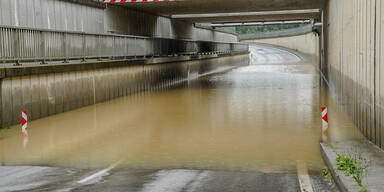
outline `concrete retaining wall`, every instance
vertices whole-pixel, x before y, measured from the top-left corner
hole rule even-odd
[[[313,25],[311,24],[306,24],[306,25],[299,27],[288,29],[279,30],[275,31],[263,32],[247,34],[243,34],[238,36],[238,37],[240,41],[245,40],[263,39],[267,39],[283,37],[288,37],[295,36],[304,35],[313,31]]]
[[[207,41],[226,42],[230,42],[235,43],[233,42],[238,42],[238,39],[236,35],[229,34],[227,33],[219,32],[202,28],[195,27],[192,33],[192,39],[198,41]]]
[[[370,141],[384,148],[384,43],[384,0],[330,0],[327,8],[325,28],[327,35],[326,44],[327,66],[326,73],[332,93],[344,110]]]
[[[249,54],[239,54],[241,55],[219,57],[215,56],[204,56],[198,59],[183,57],[178,61],[163,63],[167,60],[139,61],[114,61],[95,63],[65,65],[41,66],[22,68],[7,68],[0,71],[0,76],[5,77],[1,79],[0,97],[1,125],[3,127],[20,123],[21,110],[27,110],[31,120],[37,119],[71,110],[135,93],[151,89],[160,89],[165,86],[175,84],[202,76],[212,72],[217,72],[230,68],[249,64]]]
[[[159,16],[141,12],[116,5],[100,6],[93,5],[92,1],[78,1],[80,3],[75,3],[76,1],[70,0],[0,0],[0,25],[34,28],[67,31],[72,31],[101,34],[108,33],[143,36],[153,36],[163,38],[200,40],[209,41],[237,42],[237,36],[232,34],[206,29],[194,27],[192,23],[180,21],[172,20],[166,17]]]
[[[118,6],[112,5],[108,5],[108,7],[105,11],[105,31],[111,33],[146,36],[152,36],[164,38],[179,39],[184,39],[208,41],[227,42],[237,42],[237,36],[232,34],[196,27],[191,23],[178,20],[174,20],[164,17],[148,14]]]
[[[69,31],[79,31],[91,33],[104,33],[104,9],[92,6],[74,3],[70,1],[56,0],[0,0],[0,25],[14,26],[47,29],[51,29]]]
[[[241,42],[250,43],[262,43],[276,45],[289,48],[304,53],[315,56],[319,56],[319,38],[316,34],[312,33],[307,33],[307,34],[295,36],[288,37],[270,38],[265,39],[247,40]]]

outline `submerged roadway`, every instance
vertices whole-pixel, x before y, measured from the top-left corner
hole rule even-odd
[[[262,45],[251,46],[251,64],[245,67],[235,68],[222,73],[210,75],[159,91],[141,93],[31,122],[29,126],[30,136],[27,149],[23,149],[17,126],[1,131],[0,140],[0,191],[130,191],[153,192],[176,192],[211,191],[215,192],[252,191],[338,191],[320,174],[324,165],[321,159],[318,142],[320,137],[319,98],[319,76],[315,65],[306,56],[284,49]]]

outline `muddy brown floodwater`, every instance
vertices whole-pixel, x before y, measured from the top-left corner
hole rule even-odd
[[[316,70],[316,66],[291,53],[277,49],[266,49],[261,46],[252,46],[251,50],[252,54],[252,62],[250,66],[238,68],[222,73],[208,76],[161,91],[140,93],[126,97],[42,119],[29,122],[29,144],[24,150],[19,126],[15,126],[10,129],[1,131],[1,143],[0,160],[3,165],[30,165],[87,168],[104,168],[117,161],[128,168],[163,169],[181,168],[223,170],[256,170],[266,172],[287,172],[296,171],[296,161],[306,162],[310,170],[317,171],[323,167],[319,146],[321,127],[320,115],[321,93],[329,94],[321,91],[319,84],[320,78]]]

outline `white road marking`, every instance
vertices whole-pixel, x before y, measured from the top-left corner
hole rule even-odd
[[[98,179],[98,180],[102,177],[107,175],[109,170],[107,169],[103,169],[105,170],[102,170],[94,174],[79,181],[77,182],[80,184],[91,184],[96,182],[90,182],[93,181],[96,179]]]
[[[104,176],[108,174],[108,171],[112,170],[114,168],[120,164],[123,160],[123,159],[120,160],[111,165],[107,168],[100,171],[85,178],[77,182],[77,183],[82,184],[90,184],[93,180],[98,179],[99,179]]]
[[[308,174],[308,171],[306,163],[301,161],[297,161],[297,172],[300,185],[301,192],[313,192],[313,188],[311,183],[310,178]]]

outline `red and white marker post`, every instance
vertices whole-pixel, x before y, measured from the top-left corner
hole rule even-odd
[[[322,107],[322,142],[325,144],[329,143],[328,142],[328,126],[329,128],[328,123],[328,112],[327,107]]]
[[[27,111],[23,110],[25,111],[22,111],[22,121],[21,126],[22,124],[22,130],[23,144],[24,148],[26,148],[28,144],[28,134],[27,130],[28,126],[28,115]]]

